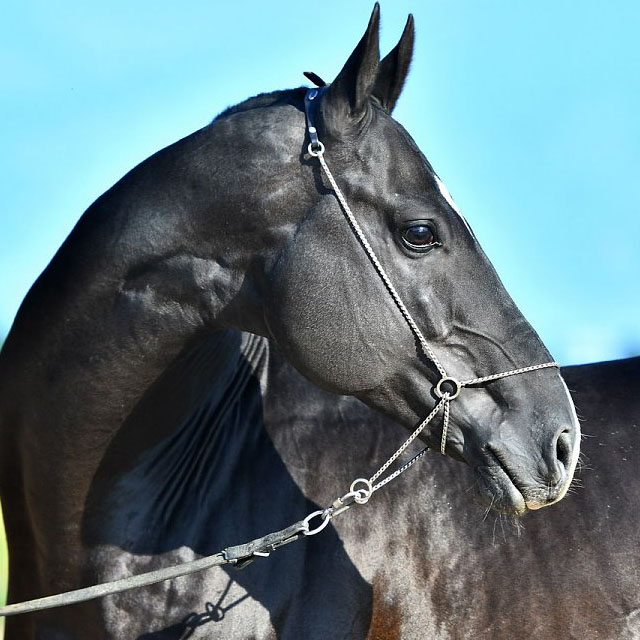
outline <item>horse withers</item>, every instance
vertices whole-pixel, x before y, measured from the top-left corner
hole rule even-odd
[[[380,62],[378,50],[379,9],[376,5],[364,36],[314,109],[315,126],[326,150],[325,158],[374,253],[367,254],[345,219],[336,193],[308,146],[303,88],[260,95],[227,110],[209,125],[145,160],[88,209],[24,300],[0,356],[0,485],[11,557],[10,601],[17,601],[74,588],[216,550],[213,545],[234,544],[295,520],[321,486],[334,498],[330,471],[317,476],[318,487],[301,489],[278,466],[282,457],[262,434],[270,341],[305,378],[325,390],[354,397],[411,430],[435,407],[443,374],[464,381],[551,361],[547,350],[511,300],[462,216],[455,210],[432,167],[391,114],[407,75],[413,48],[413,22],[411,16],[397,46]],[[520,514],[557,502],[568,489],[578,456],[579,427],[567,389],[556,368],[545,368],[464,389],[451,403],[446,441],[439,420],[430,422],[423,437],[473,468],[480,493],[498,511]],[[138,593],[10,620],[9,638],[117,638],[170,627],[196,602],[207,600],[207,581],[186,579]],[[271,616],[300,619],[278,593],[279,576],[269,570],[262,583]],[[354,579],[350,599],[368,591],[344,550],[330,534],[323,546]],[[371,264],[376,254],[406,307],[406,314]],[[344,593],[337,588],[324,611],[346,616]],[[259,613],[232,637],[261,636]],[[308,583],[310,563],[294,564],[299,584]],[[298,414],[306,398],[291,394],[288,417]],[[366,459],[372,445],[364,442],[361,450],[344,453]]]

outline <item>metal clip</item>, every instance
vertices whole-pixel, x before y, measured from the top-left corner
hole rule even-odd
[[[325,150],[324,144],[319,140],[317,132],[315,126],[309,126],[308,130],[309,136],[311,141],[308,146],[308,151],[311,156],[317,157],[323,154]]]
[[[440,399],[447,395],[449,400],[452,400],[458,397],[463,385],[457,379],[446,376],[439,380],[435,388],[435,393]],[[443,388],[443,385],[444,385],[450,389]]]
[[[354,503],[359,504],[363,504],[367,503],[374,491],[371,481],[363,478],[358,478],[351,483],[350,491],[335,500],[330,507],[323,510],[317,510],[308,515],[304,520],[302,533],[305,537],[315,535],[323,530],[329,523],[331,519],[343,513],[351,507]],[[312,529],[309,524],[313,519],[319,517],[323,520],[319,525]],[[364,487],[357,488],[359,484],[364,484]]]
[[[246,557],[248,558],[238,559],[230,562],[234,569],[241,570],[245,568],[253,562],[255,558],[253,557]]]
[[[329,523],[331,519],[331,513],[330,509],[326,509],[313,512],[306,517],[303,522],[306,527],[302,532],[304,536],[311,536],[321,532]],[[314,517],[322,517],[322,522],[315,528],[310,530],[309,523]]]
[[[330,507],[331,511],[331,518],[339,515],[347,510],[355,503],[358,496],[357,492],[350,491],[334,501]]]
[[[363,478],[358,478],[353,481],[350,487],[350,493],[356,494],[354,499],[356,503],[361,504],[366,504],[370,498],[374,491],[370,480]],[[356,488],[359,484],[365,484],[364,488]]]

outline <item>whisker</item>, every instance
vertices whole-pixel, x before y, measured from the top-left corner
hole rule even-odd
[[[481,522],[483,522],[487,519],[488,515],[492,508],[495,501],[495,496],[492,496],[491,502],[485,511],[482,519]]]
[[[496,543],[496,533],[497,515],[496,518],[494,520],[492,536],[492,545],[495,545]]]
[[[506,542],[506,537],[505,530],[503,525],[503,521],[502,514],[499,514],[499,520],[503,538],[503,542]]]

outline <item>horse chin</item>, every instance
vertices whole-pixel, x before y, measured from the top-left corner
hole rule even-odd
[[[486,506],[499,513],[520,516],[524,514],[530,509],[524,497],[504,469],[498,466],[476,466],[475,473],[479,480],[477,484],[479,497]]]

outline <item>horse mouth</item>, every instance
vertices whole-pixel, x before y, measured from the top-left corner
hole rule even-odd
[[[523,515],[530,509],[522,492],[518,487],[518,481],[514,474],[509,470],[509,466],[492,450],[487,448],[485,463],[475,466],[475,472],[480,480],[478,484],[480,497],[492,509],[498,512],[510,515]],[[538,509],[539,505],[531,506]]]

